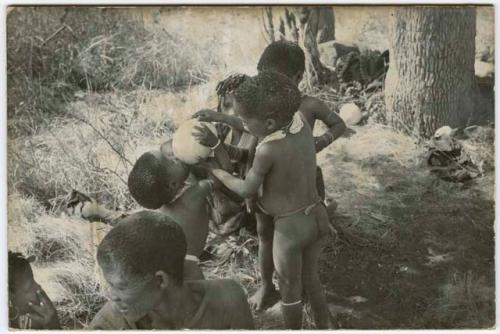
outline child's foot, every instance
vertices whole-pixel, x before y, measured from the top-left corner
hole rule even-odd
[[[274,287],[270,288],[266,288],[262,286],[254,293],[254,295],[249,299],[249,303],[252,309],[259,311],[264,310],[274,305],[280,299],[280,295],[278,291]]]

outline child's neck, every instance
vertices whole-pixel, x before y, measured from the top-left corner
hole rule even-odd
[[[198,307],[197,303],[189,288],[183,283],[181,287],[169,289],[170,291],[165,292],[160,303],[150,314],[152,322],[154,328],[158,329],[167,328],[181,329],[187,327],[194,316]]]

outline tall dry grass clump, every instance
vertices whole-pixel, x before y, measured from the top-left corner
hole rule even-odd
[[[162,29],[146,30],[141,22],[131,15],[132,9],[76,7],[21,7],[10,10],[7,19],[7,61],[9,136],[14,137],[36,133],[38,129],[45,126],[43,119],[65,113],[65,104],[75,99],[75,93],[81,90],[92,92],[113,91],[117,89],[127,90],[140,88],[155,89],[171,89],[198,83],[205,80],[212,67],[220,61],[215,55],[215,45],[201,38],[197,40],[190,40]]]

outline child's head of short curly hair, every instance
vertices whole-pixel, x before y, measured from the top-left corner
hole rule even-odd
[[[162,270],[170,275],[174,282],[181,284],[183,280],[183,267],[187,246],[184,232],[176,222],[166,215],[160,212],[148,211],[140,211],[123,218],[119,222],[103,239],[97,248],[97,260],[101,268],[111,271],[118,269],[124,270],[123,274],[135,276],[139,278],[154,274],[158,270]]]
[[[291,78],[298,74],[302,75],[305,70],[305,55],[303,50],[295,43],[288,41],[276,41],[269,44],[263,52],[257,66],[258,71],[267,71],[272,70],[277,71]]]
[[[254,118],[262,120],[271,119],[275,120],[277,128],[283,127],[290,123],[295,112],[297,112],[301,102],[301,96],[300,92],[296,86],[289,78],[284,75],[274,71],[261,71],[258,75],[246,79],[234,92],[235,101],[240,105],[239,112],[242,117]]]
[[[232,95],[237,88],[250,76],[243,74],[237,73],[233,73],[223,80],[219,82],[216,88],[216,92],[218,97],[218,101],[217,112],[223,112],[228,109],[232,108]]]
[[[149,209],[157,209],[169,202],[176,196],[188,175],[187,169],[180,167],[182,164],[172,157],[165,157],[158,151],[149,151],[140,156],[134,165],[128,177],[128,188],[133,198],[142,206]]]

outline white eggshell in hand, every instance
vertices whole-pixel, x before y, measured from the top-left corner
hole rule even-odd
[[[352,103],[349,103],[345,104],[340,108],[339,115],[344,121],[347,125],[354,125],[358,124],[361,120],[362,118],[362,114],[360,109],[356,104]]]
[[[187,164],[195,164],[202,160],[207,158],[211,154],[211,149],[199,143],[193,135],[197,126],[205,125],[216,135],[216,129],[213,124],[205,122],[201,122],[195,119],[190,119],[180,124],[180,125],[174,134],[172,140],[172,149],[175,157]]]

